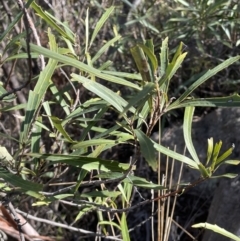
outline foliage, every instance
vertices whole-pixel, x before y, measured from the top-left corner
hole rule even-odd
[[[9,189],[3,188],[3,192],[10,193],[17,189],[20,194],[20,202],[27,196],[32,198],[33,206],[53,205],[57,203],[74,209],[73,223],[80,222],[88,213],[95,213],[97,225],[91,230],[79,231],[90,236],[94,235],[116,240],[130,240],[129,232],[131,225],[129,216],[131,211],[144,205],[181,193],[193,184],[172,191],[159,181],[155,183],[133,173],[138,167],[138,160],[143,157],[154,172],[158,172],[159,164],[155,154],[158,152],[184,163],[197,170],[200,178],[196,183],[215,177],[214,173],[220,165],[226,163],[230,165],[240,164],[238,160],[227,160],[234,147],[219,155],[222,142],[214,144],[212,139],[208,139],[207,161],[200,161],[193,145],[191,137],[192,121],[195,107],[240,106],[240,96],[235,93],[224,97],[194,98],[193,91],[226,68],[239,61],[240,56],[231,56],[214,67],[201,74],[176,98],[171,91],[170,86],[175,76],[187,57],[182,41],[176,49],[169,49],[169,40],[167,36],[161,43],[148,39],[131,47],[130,51],[139,73],[130,73],[125,70],[118,71],[112,62],[103,55],[112,47],[124,46],[125,37],[120,36],[120,27],[114,26],[100,48],[98,44],[102,32],[110,19],[118,10],[114,6],[104,9],[97,20],[89,18],[91,9],[86,9],[84,23],[85,39],[81,43],[66,22],[61,22],[49,12],[45,11],[33,1],[28,1],[29,7],[35,14],[36,18],[47,25],[47,45],[42,46],[28,42],[28,33],[26,38],[19,34],[11,39],[13,25],[9,25],[0,38],[2,42],[7,41],[2,58],[2,66],[15,61],[27,59],[31,63],[41,55],[43,59],[40,73],[30,77],[28,87],[26,103],[16,102],[18,91],[8,92],[5,84],[1,86],[1,111],[5,116],[10,112],[19,112],[16,123],[20,120],[19,131],[15,136],[8,133],[0,133],[6,139],[12,140],[14,149],[11,153],[3,144],[0,148],[2,186],[8,183]],[[185,142],[191,157],[180,154],[157,143],[150,138],[154,127],[164,114],[179,108],[185,108],[183,129]],[[108,158],[107,155],[118,146],[130,144],[135,151],[132,160],[118,160],[118,158]],[[159,191],[157,195],[133,205],[133,193],[141,188]],[[201,19],[209,3],[201,0],[201,9],[191,9],[193,25],[198,26],[199,22],[194,19],[198,16],[204,24],[207,18]],[[209,18],[217,12],[225,14],[227,1],[221,1],[220,5],[211,5],[213,9],[204,15]],[[153,31],[158,32],[154,26],[148,25],[147,18],[137,19],[137,22]],[[59,70],[65,77],[67,81],[61,86],[55,76]],[[181,3],[189,9],[178,8],[178,10],[189,14],[191,5],[182,0]],[[105,118],[114,113],[117,117],[108,127]],[[15,16],[14,23],[20,22],[21,16],[26,16],[24,12]],[[224,22],[219,25],[228,34],[226,22]],[[223,176],[233,178],[235,174],[227,173]],[[195,34],[200,34],[201,30],[192,28]],[[182,29],[188,37],[190,29]],[[186,17],[182,17],[179,22],[186,21]],[[55,236],[61,235],[55,229]],[[174,23],[174,19],[170,19],[169,23]],[[206,24],[205,28],[214,28]],[[87,187],[88,191],[80,192]],[[90,27],[94,22],[95,28]],[[125,89],[129,94],[124,94]],[[163,195],[158,194],[164,191]]]

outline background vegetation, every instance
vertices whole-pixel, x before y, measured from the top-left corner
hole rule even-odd
[[[0,148],[1,163],[0,168],[1,185],[4,204],[1,208],[2,212],[8,209],[19,225],[24,222],[17,219],[16,212],[22,214],[38,233],[31,233],[20,225],[14,227],[10,232],[2,228],[5,233],[19,237],[23,240],[41,234],[41,239],[66,240],[170,240],[179,237],[183,240],[193,239],[192,235],[178,236],[182,229],[175,219],[174,210],[177,195],[211,177],[219,166],[225,162],[229,164],[238,164],[237,161],[227,159],[234,147],[227,148],[225,153],[220,153],[222,142],[214,143],[212,139],[208,140],[207,160],[199,160],[191,140],[191,125],[195,106],[206,107],[197,110],[197,115],[204,115],[210,107],[225,106],[239,106],[240,98],[235,92],[239,87],[239,29],[240,23],[238,2],[233,0],[147,1],[34,1],[30,0],[25,2],[1,1],[1,76],[0,97],[1,101]],[[190,157],[176,153],[151,140],[152,133],[158,131],[160,135],[166,125],[170,125],[184,119],[184,136]],[[192,185],[179,185],[180,180],[173,180],[170,162],[161,161],[158,152],[189,165],[198,171],[199,177]],[[201,241],[201,230],[191,234]],[[4,217],[11,224],[11,218]],[[232,178],[234,174],[225,174]]]

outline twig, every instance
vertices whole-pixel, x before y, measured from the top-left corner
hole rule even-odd
[[[25,241],[25,237],[23,233],[22,226],[22,225],[18,216],[11,202],[10,203],[9,201],[8,206],[10,212],[13,216],[15,222],[16,222],[20,237],[20,239],[21,241]]]
[[[64,224],[57,222],[52,221],[41,218],[36,217],[22,211],[18,209],[16,209],[16,212],[22,215],[26,218],[40,222],[49,224],[53,226],[60,227],[66,229],[67,229],[78,232],[85,234],[87,234],[93,236],[97,236],[102,237],[106,239],[113,240],[122,241],[122,239],[112,236],[107,236],[98,234],[93,232],[78,228],[74,227]]]

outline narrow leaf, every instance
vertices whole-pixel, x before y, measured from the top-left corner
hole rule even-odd
[[[184,121],[183,126],[184,138],[186,145],[187,148],[192,157],[197,164],[201,163],[200,162],[198,157],[196,153],[196,151],[193,145],[192,138],[192,122],[194,111],[194,107],[187,107],[185,108]]]
[[[114,6],[109,7],[111,8],[106,9],[106,11],[105,12],[97,23],[95,27],[94,26],[94,31],[91,38],[89,46],[91,46],[95,39],[98,33],[101,29],[104,24],[109,18],[109,17],[112,13],[114,9]]]
[[[206,164],[207,166],[212,156],[213,150],[213,138],[212,137],[208,139],[208,143],[207,158]]]
[[[175,106],[179,105],[182,101],[186,99],[196,88],[202,84],[207,80],[213,76],[215,75],[222,70],[226,68],[230,65],[234,63],[240,59],[240,55],[237,55],[239,56],[228,58],[230,59],[225,60],[225,61],[214,68],[208,71],[196,81],[175,101],[172,105]]]
[[[155,84],[150,82],[143,86],[143,89],[139,92],[132,98],[128,101],[128,104],[124,109],[121,114],[122,117],[131,107],[132,107],[136,104],[138,104],[138,107],[140,107],[139,103],[144,102],[144,103],[147,102],[147,99],[151,98],[153,93],[153,91],[155,88]]]
[[[189,158],[176,152],[169,149],[155,142],[153,142],[154,144],[154,148],[158,151],[174,159],[182,162],[187,164],[191,167],[195,169],[199,169],[199,168],[196,162]]]
[[[75,143],[75,141],[73,141],[69,135],[65,130],[62,125],[62,121],[58,118],[54,116],[50,116],[49,118],[50,118],[54,126],[62,135],[67,141],[71,143]]]
[[[134,132],[136,135],[140,144],[140,146],[141,152],[143,156],[146,160],[149,165],[149,167],[150,165],[155,172],[157,169],[157,160],[155,151],[154,146],[151,140],[140,130],[134,130]]]
[[[121,224],[120,222],[121,229],[122,237],[124,241],[130,241],[130,237],[127,223],[126,214],[127,213],[123,212],[121,218]]]
[[[217,224],[213,225],[208,223],[200,223],[198,224],[192,225],[193,228],[203,228],[213,231],[236,241],[240,241],[240,238],[230,232],[229,232],[226,230],[216,225]]]

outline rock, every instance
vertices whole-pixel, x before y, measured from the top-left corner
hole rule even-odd
[[[194,121],[192,131],[193,142],[200,160],[205,164],[207,149],[207,138],[214,137],[214,144],[220,140],[223,142],[222,151],[229,149],[234,142],[235,148],[230,158],[233,159],[239,159],[240,155],[239,150],[240,152],[240,108],[219,108],[206,116],[200,120]],[[207,196],[212,194],[215,188],[214,197],[209,211],[209,215],[207,221],[212,224],[216,224],[221,227],[232,232],[236,235],[240,236],[240,187],[239,178],[232,179],[220,178],[220,179],[213,179],[205,182],[208,191],[204,194]],[[174,127],[166,130],[163,135],[162,142],[163,145],[173,150],[174,145],[177,144],[177,152],[182,154],[185,146],[183,135],[182,127]],[[199,174],[185,165],[182,180],[184,182],[191,182],[199,178]],[[231,240],[211,231],[206,231],[202,241],[218,240],[223,241],[227,241]],[[229,172],[240,173],[240,167],[232,166],[230,168],[224,165],[219,168],[218,174]],[[177,164],[178,168],[175,169],[174,179],[177,180],[179,172],[180,163],[178,161]],[[220,183],[216,184],[216,180]],[[203,188],[204,184],[200,186]]]

